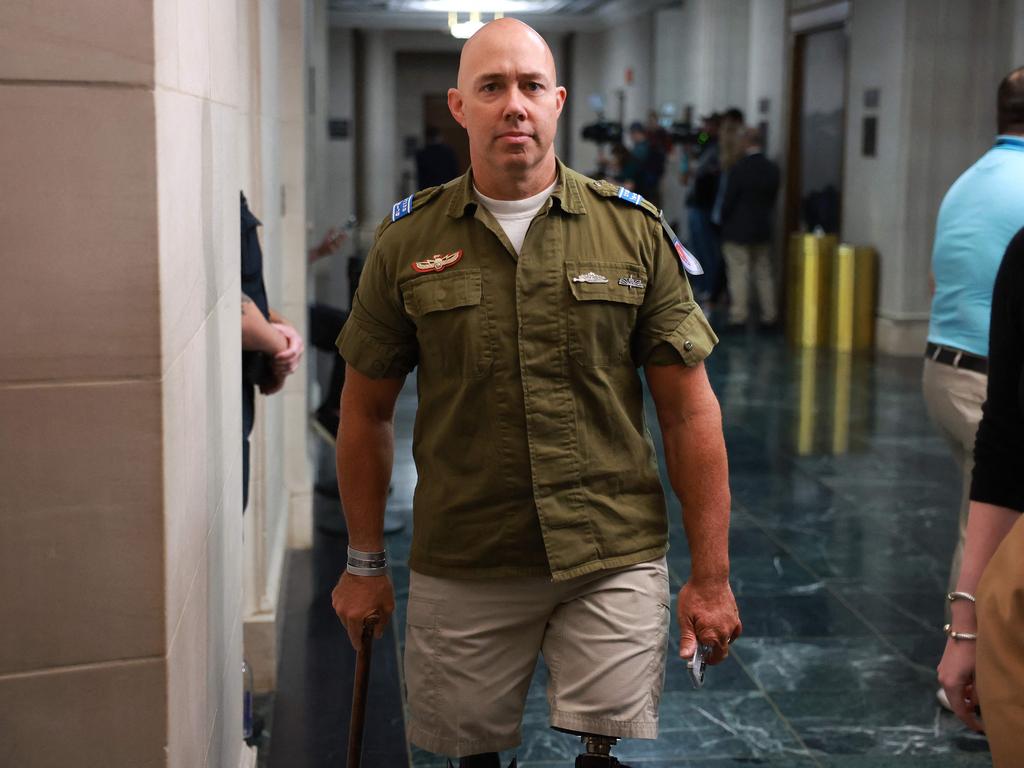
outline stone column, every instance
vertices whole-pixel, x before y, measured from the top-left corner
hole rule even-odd
[[[280,80],[291,89],[301,80],[301,0],[279,0],[260,0],[157,0],[142,2],[38,0],[0,5],[0,161],[6,179],[0,200],[5,278],[0,285],[0,318],[7,333],[0,351],[0,618],[0,736],[5,765],[237,766],[252,757],[241,741],[242,558],[238,191],[245,187],[260,208],[272,245],[291,259],[268,279],[301,326],[305,312],[300,275],[304,261],[301,86],[279,106],[265,64],[278,68],[277,40],[283,38]],[[299,418],[263,453],[286,487],[273,530],[286,530],[289,509],[302,505],[305,418]],[[278,163],[270,137],[276,124],[300,159]],[[278,407],[301,411],[304,383],[297,379]],[[284,539],[261,538],[269,563],[283,559]],[[289,211],[279,212],[279,181],[296,188]]]

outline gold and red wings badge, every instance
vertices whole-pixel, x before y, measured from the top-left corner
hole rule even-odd
[[[418,273],[440,272],[454,265],[461,260],[464,251],[461,249],[447,254],[436,254],[427,260],[414,262],[411,267]]]

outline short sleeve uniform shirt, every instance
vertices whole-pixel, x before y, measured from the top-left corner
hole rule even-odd
[[[559,163],[556,189],[534,219],[518,256],[492,215],[473,199],[471,173],[401,202],[379,228],[338,346],[347,363],[370,378],[401,377],[416,368],[418,400],[413,449],[418,474],[410,567],[426,574],[460,578],[542,574],[558,580],[653,559],[667,550],[667,517],[653,446],[645,422],[639,366],[650,363],[697,365],[718,341],[696,303],[656,208],[608,183],[590,180]]]

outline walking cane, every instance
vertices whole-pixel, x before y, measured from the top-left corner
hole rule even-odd
[[[361,763],[363,738],[371,661],[374,630],[380,618],[374,613],[367,617],[363,623],[360,649],[357,653],[349,734],[347,768],[359,768]]]

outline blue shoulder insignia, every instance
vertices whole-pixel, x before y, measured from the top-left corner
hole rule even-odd
[[[645,201],[641,195],[622,186],[618,186],[617,197],[639,206],[642,206]]]
[[[626,188],[604,180],[592,180],[588,185],[594,192],[604,198],[618,198],[639,208],[656,219],[660,217],[660,212],[658,208],[639,194]]]
[[[397,202],[393,206],[391,220],[393,222],[413,212],[413,199],[415,195],[411,195],[406,198]]]

